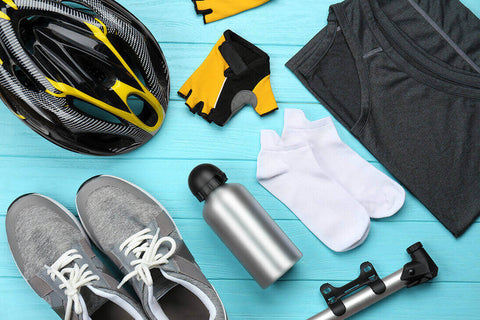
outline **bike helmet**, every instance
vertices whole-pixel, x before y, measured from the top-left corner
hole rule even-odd
[[[153,36],[137,18],[113,0],[0,0],[0,96],[12,112],[40,135],[62,147],[77,152],[95,155],[113,155],[128,152],[144,144],[156,134],[164,120],[169,94],[169,76],[165,59],[159,46]]]

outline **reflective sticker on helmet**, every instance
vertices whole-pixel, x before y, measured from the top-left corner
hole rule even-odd
[[[13,0],[2,0],[2,1],[15,10],[18,10],[18,8],[14,2]]]

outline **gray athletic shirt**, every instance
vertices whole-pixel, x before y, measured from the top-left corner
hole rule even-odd
[[[463,234],[480,214],[480,20],[457,0],[348,0],[331,7],[327,26],[308,43],[287,65],[305,85],[345,127],[349,129],[396,178],[401,182],[457,237]]]

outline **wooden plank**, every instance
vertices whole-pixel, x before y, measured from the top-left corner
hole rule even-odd
[[[308,41],[322,28],[326,25],[329,6],[339,2],[338,0],[312,0],[290,1],[273,0],[262,6],[223,20],[203,26],[202,16],[195,13],[191,1],[180,0],[160,1],[153,0],[139,1],[120,0],[119,2],[138,17],[152,32],[158,41],[168,43],[173,42],[196,43],[215,43],[223,31],[230,28],[234,31],[241,34],[254,43],[303,46]],[[477,0],[462,0],[461,2],[473,11],[475,15],[480,16],[480,6]]]
[[[303,320],[310,317],[326,308],[326,304],[319,296],[319,287],[322,282],[284,282],[269,291],[261,291],[249,282],[232,283],[213,281],[214,285],[219,289],[231,319],[281,319],[290,320],[294,319]],[[355,316],[355,320],[388,319],[408,320],[413,319],[474,319],[478,317],[477,301],[480,290],[480,284],[461,284],[433,283],[402,291],[391,297]],[[455,300],[452,295],[460,292],[469,292],[470,294]],[[337,283],[331,283],[335,285],[342,285]]]
[[[345,281],[356,278],[361,263],[368,260],[372,262],[382,277],[399,269],[410,260],[405,249],[417,241],[422,241],[429,252],[440,268],[438,281],[471,281],[480,282],[480,268],[472,268],[472,257],[480,256],[480,248],[477,244],[480,240],[480,225],[476,224],[460,239],[456,240],[438,222],[373,222],[369,236],[363,245],[352,251],[344,253],[336,253],[330,250],[325,246],[298,221],[277,221],[282,228],[303,253],[304,257],[284,278],[288,280]],[[187,244],[204,272],[209,279],[252,279],[248,274],[203,220],[197,219],[177,219],[176,222]],[[10,255],[4,231],[4,222],[1,218],[0,227],[0,275],[12,277],[19,275]]]
[[[260,147],[260,129],[275,129],[280,135],[283,127],[284,108],[302,108],[311,120],[315,120],[329,116],[328,112],[320,105],[310,104],[300,105],[280,104],[280,110],[261,118],[249,107],[245,108],[223,128],[210,124],[198,116],[192,114],[181,101],[171,102],[164,126],[152,140],[134,152],[112,158],[112,162],[118,159],[143,159],[150,158],[173,159],[184,158],[209,160],[232,159],[256,160]],[[81,155],[62,149],[38,135],[25,125],[3,106],[0,110],[0,130],[2,137],[2,142],[0,146],[0,156],[48,157],[72,159],[77,160],[96,160],[101,158]],[[364,158],[372,162],[377,161],[343,126],[336,122],[336,126],[342,139],[353,148]]]
[[[292,1],[287,3],[283,1],[274,0],[262,6],[244,13],[204,26],[202,16],[195,13],[192,1],[176,0],[161,2],[153,0],[132,3],[127,0],[121,0],[120,2],[139,18],[151,31],[160,42],[209,43],[215,43],[223,31],[230,29],[243,35],[252,42],[259,43],[289,45],[303,45],[321,29],[326,23],[327,14],[329,5],[339,1],[331,0],[325,1],[312,0]]]
[[[33,192],[44,194],[55,199],[74,212],[74,199],[77,189],[86,179],[99,174],[109,174],[121,177],[133,182],[152,193],[156,197],[170,210],[172,215],[177,218],[200,218],[201,206],[188,189],[188,175],[193,168],[202,162],[212,162],[226,172],[231,182],[244,184],[272,216],[276,219],[295,219],[294,215],[279,201],[275,198],[256,181],[256,161],[224,160],[148,159],[104,158],[85,158],[73,159],[51,158],[44,159],[17,157],[4,157],[0,162],[0,174],[4,180],[0,187],[0,215],[5,213],[7,208],[14,199],[23,194]],[[394,221],[437,221],[412,195],[408,194],[405,206],[397,215],[388,219]]]
[[[269,320],[273,319],[304,320],[326,308],[325,302],[321,300],[318,288],[322,282],[312,281],[283,281],[279,284],[266,290],[262,290],[252,281],[224,280],[215,280],[211,282],[219,293],[227,311],[230,320]],[[436,282],[409,289],[405,289],[362,312],[355,316],[355,319],[396,319],[400,320],[421,319],[439,319],[446,320],[469,319],[477,319],[478,314],[477,305],[480,292],[480,283],[454,283]],[[36,295],[21,278],[0,278],[0,313],[2,320],[35,319],[57,319],[56,314],[50,309],[48,304]],[[470,292],[456,299],[451,296],[457,296],[463,292]]]
[[[391,218],[373,222],[369,237],[362,246],[351,252],[340,254],[333,253],[322,244],[298,221],[292,213],[255,181],[256,158],[259,148],[259,130],[265,127],[281,131],[283,112],[277,112],[261,120],[250,108],[246,108],[222,130],[190,115],[175,92],[203,60],[223,31],[229,27],[259,46],[271,56],[273,90],[281,108],[300,107],[313,119],[328,116],[327,112],[284,66],[285,62],[325,25],[328,6],[338,0],[319,1],[315,0],[289,1],[272,0],[264,6],[204,27],[201,18],[194,13],[191,1],[180,0],[160,1],[148,0],[140,1],[119,1],[135,14],[149,27],[160,42],[168,61],[172,78],[172,101],[165,126],[157,137],[136,152],[115,158],[97,158],[77,155],[54,146],[23,125],[4,107],[0,108],[0,173],[2,180],[0,186],[0,320],[58,318],[21,278],[13,263],[6,240],[4,222],[5,210],[15,197],[26,192],[40,192],[53,197],[73,210],[75,190],[85,179],[100,173],[117,175],[136,183],[152,193],[170,210],[194,255],[223,298],[231,320],[305,319],[326,307],[317,289],[324,281],[331,281],[335,285],[341,285],[357,276],[359,264],[367,259],[373,262],[382,277],[395,270],[409,260],[404,248],[421,239],[440,267],[439,278],[433,283],[404,291],[359,315],[354,319],[477,319],[479,314],[480,271],[477,267],[479,252],[478,242],[480,223],[475,223],[461,239],[454,239],[417,200],[408,194],[406,205],[399,214]],[[188,191],[186,180],[191,168],[202,162],[214,162],[227,172],[232,181],[245,184],[305,254],[304,258],[284,279],[267,290],[261,290],[201,218],[201,206]],[[337,124],[342,139],[369,161],[376,161],[344,128]],[[480,6],[477,0],[461,0],[479,16]]]

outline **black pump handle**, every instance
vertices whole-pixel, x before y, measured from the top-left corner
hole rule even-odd
[[[360,276],[356,279],[341,287],[335,287],[327,283],[323,284],[320,289],[323,296],[332,312],[339,317],[346,313],[346,307],[342,300],[343,299],[366,287],[370,287],[376,295],[384,294],[386,288],[385,284],[379,276],[370,262],[364,262],[360,268]],[[400,280],[406,282],[405,286],[408,288],[424,283],[436,277],[438,273],[438,267],[423,247],[422,242],[418,242],[408,248],[407,253],[411,256],[412,261],[404,265]]]
[[[342,300],[345,297],[368,286],[373,290],[375,294],[382,294],[386,289],[384,282],[381,280],[372,264],[369,262],[364,262],[360,267],[360,274],[358,278],[341,287],[335,287],[327,283],[323,284],[320,289],[322,294],[326,301],[329,307],[336,316],[341,316],[346,312],[346,308]]]

